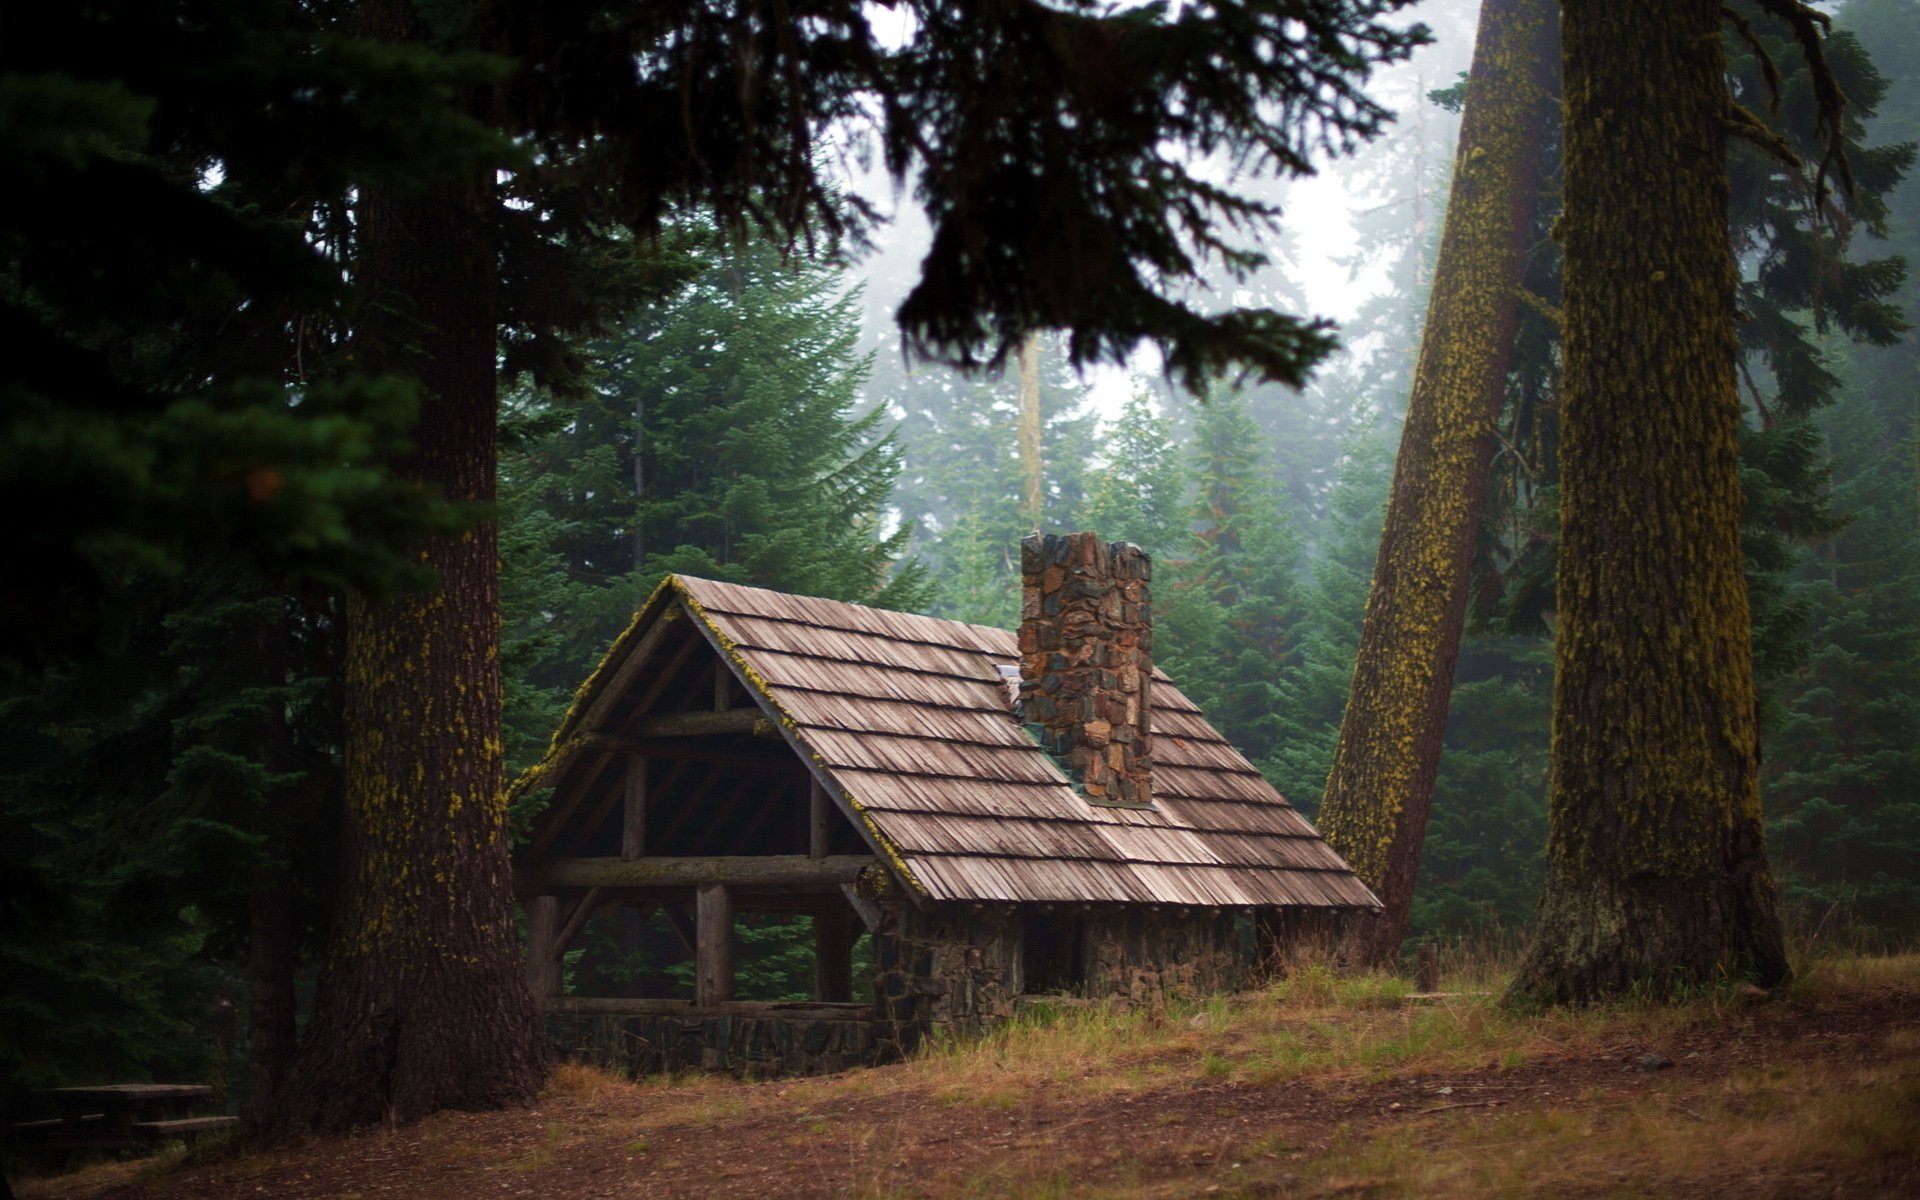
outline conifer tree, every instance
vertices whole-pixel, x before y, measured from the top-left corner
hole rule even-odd
[[[936,592],[929,611],[940,616],[1009,628],[1017,623],[1019,595],[1018,544],[1033,525],[1026,503],[1026,479],[1018,451],[1019,380],[1014,372],[969,376],[941,366],[916,369],[904,388],[882,399],[900,418],[903,467],[896,502],[902,523],[913,530],[908,553],[925,564]],[[1085,388],[1061,355],[1042,353],[1039,390],[1040,460],[1047,465],[1042,487],[1042,516],[1048,527],[1079,528],[1087,505],[1088,468],[1094,457],[1097,418],[1085,408]]]
[[[1811,925],[1847,920],[1870,936],[1890,941],[1912,938],[1920,915],[1914,880],[1920,876],[1920,745],[1911,734],[1920,722],[1920,506],[1920,451],[1913,398],[1920,385],[1920,345],[1910,334],[1885,345],[1849,345],[1834,372],[1843,379],[1834,407],[1816,415],[1833,465],[1833,509],[1845,518],[1844,526],[1800,556],[1792,597],[1810,613],[1805,637],[1812,650],[1779,690],[1780,719],[1769,734],[1763,774],[1770,830],[1787,902]],[[1851,0],[1836,17],[1841,31],[1830,42],[1837,71],[1847,69],[1849,42],[1872,49],[1878,79],[1842,78],[1855,112],[1868,113],[1866,140],[1879,154],[1909,154],[1920,139],[1920,5],[1911,0]],[[1884,228],[1888,249],[1910,267],[1892,300],[1911,321],[1920,297],[1920,174],[1910,169],[1887,193]]]
[[[1740,542],[1739,425],[1733,314],[1736,271],[1727,230],[1727,98],[1720,4],[1568,1],[1563,16],[1566,303],[1556,684],[1548,857],[1539,930],[1511,991],[1534,1001],[1580,1002],[1642,990],[1658,997],[1730,974],[1770,986],[1788,975],[1760,811],[1751,633]]]
[[[1174,438],[1171,418],[1158,414],[1149,389],[1136,385],[1102,442],[1102,465],[1090,476],[1084,525],[1113,540],[1127,540],[1144,548],[1158,561],[1170,559],[1184,547],[1188,530],[1187,471]]]
[[[1300,633],[1300,606],[1296,591],[1302,540],[1281,507],[1261,455],[1261,439],[1242,395],[1221,391],[1196,409],[1190,469],[1194,492],[1187,551],[1166,564],[1156,596],[1156,655],[1221,731],[1256,764],[1272,757],[1279,735],[1276,677],[1293,669]]]
[[[819,175],[813,133],[879,112],[882,148],[896,179],[915,167],[936,234],[923,279],[899,315],[921,346],[970,361],[1002,354],[1036,327],[1068,328],[1073,361],[1124,357],[1142,338],[1160,342],[1173,370],[1195,383],[1240,363],[1273,378],[1296,379],[1329,342],[1314,324],[1276,312],[1200,313],[1160,290],[1192,276],[1201,257],[1251,269],[1259,256],[1220,235],[1274,214],[1188,166],[1209,154],[1298,174],[1313,145],[1344,147],[1373,134],[1383,117],[1353,78],[1421,40],[1382,22],[1403,0],[1285,11],[1235,4],[1102,11],[1024,6],[982,12],[919,4],[909,43],[884,47],[857,5],[779,14],[610,6],[415,5],[369,0],[352,10],[356,30],[387,45],[359,61],[399,65],[376,86],[313,87],[308,21],[337,14],[287,5],[284,68],[238,72],[290,84],[284,95],[228,97],[164,185],[124,166],[125,112],[50,157],[80,148],[104,173],[68,190],[75,230],[123,232],[93,217],[89,197],[131,198],[121,215],[210,214],[199,204],[210,165],[238,171],[262,143],[292,149],[404,126],[421,131],[414,160],[400,154],[326,180],[357,207],[333,261],[313,263],[305,283],[337,282],[344,267],[375,296],[356,324],[355,360],[403,380],[422,408],[388,467],[412,491],[483,504],[493,498],[496,367],[577,383],[565,337],[626,306],[616,275],[604,271],[619,224],[650,236],[676,205],[708,211],[729,231],[759,225],[796,240],[858,236],[870,213]],[[332,1126],[526,1098],[537,1084],[544,1053],[532,1006],[516,983],[505,891],[493,531],[479,522],[464,535],[416,541],[412,560],[440,576],[433,595],[396,602],[363,570],[342,572],[349,597],[342,906],[284,1112],[288,1122]],[[9,318],[51,311],[37,301],[100,295],[87,271],[40,268],[98,258],[112,279],[146,279],[145,250],[169,262],[168,278],[235,280],[226,314],[270,314],[277,346],[304,302],[250,237],[191,239],[183,255],[137,220],[127,244],[14,240],[40,296]],[[83,47],[102,61],[80,73],[105,84],[74,106],[96,115],[119,105],[116,80],[152,63],[173,71],[175,38],[209,38],[208,6],[165,6],[134,36],[89,37],[97,5],[64,37],[8,37],[9,65],[40,73],[47,48]],[[169,325],[179,307],[164,300],[99,338],[82,303],[47,341],[84,392],[126,394],[92,367]],[[47,604],[6,631],[70,610],[80,614],[63,647],[88,641],[110,614],[99,568],[53,537],[45,574],[88,604]],[[354,490],[307,491],[281,548],[352,542]],[[227,477],[192,453],[216,442],[190,421],[126,430],[133,456],[180,453],[189,481]],[[116,516],[76,530],[75,541],[149,538],[146,507],[173,519],[134,469]],[[313,113],[318,95],[325,120],[248,142],[264,116]],[[41,402],[16,432],[34,435],[61,425],[59,403]],[[229,504],[197,530],[218,536],[252,511]],[[308,199],[277,197],[253,212],[310,212]],[[201,250],[234,269],[207,273]]]
[[[1276,709],[1283,721],[1274,756],[1262,765],[1270,782],[1308,813],[1317,813],[1345,707],[1393,469],[1394,430],[1369,420],[1349,435],[1346,453],[1328,500],[1320,543],[1312,559],[1305,587],[1298,665],[1294,671],[1279,676]]]
[[[1544,0],[1490,0],[1483,4],[1439,258],[1346,714],[1319,814],[1322,831],[1383,900],[1380,919],[1356,927],[1349,949],[1357,962],[1379,964],[1395,960],[1407,928],[1467,607],[1468,590],[1519,310],[1518,287],[1546,162],[1542,132],[1554,93],[1555,12]]]
[[[764,244],[729,253],[708,250],[692,256],[698,270],[678,292],[639,311],[615,334],[590,344],[596,384],[579,404],[528,395],[512,402],[512,447],[503,466],[504,522],[503,604],[510,617],[507,638],[510,761],[523,766],[542,750],[564,704],[663,575],[683,572],[780,590],[912,610],[928,602],[923,569],[902,559],[910,528],[883,529],[902,456],[879,408],[854,415],[868,360],[855,355],[858,296],[839,269],[785,256]],[[528,440],[518,431],[559,426]]]

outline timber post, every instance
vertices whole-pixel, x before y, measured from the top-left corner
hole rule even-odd
[[[810,794],[809,858],[816,860],[824,859],[829,851],[835,813],[831,798],[817,778],[809,778]]]
[[[733,905],[728,889],[724,884],[702,884],[696,890],[696,969],[695,978],[696,1004],[705,1007],[732,1000],[734,988]]]
[[[645,852],[645,825],[647,802],[647,758],[636,754],[628,755],[625,778],[620,857],[624,860],[639,859]]]
[[[527,935],[525,965],[528,986],[537,1002],[561,993],[562,988],[561,965],[559,955],[559,899],[552,895],[536,895],[526,900]]]

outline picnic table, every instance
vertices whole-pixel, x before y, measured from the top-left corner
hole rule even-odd
[[[188,1137],[234,1125],[238,1119],[230,1116],[196,1116],[194,1111],[215,1094],[210,1086],[181,1084],[123,1084],[53,1089],[36,1095],[58,1106],[60,1117],[15,1124],[16,1135],[39,1147],[60,1150],[139,1148],[172,1137]]]

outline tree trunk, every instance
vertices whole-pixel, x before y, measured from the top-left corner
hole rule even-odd
[[[1036,532],[1041,528],[1044,498],[1044,482],[1041,448],[1039,353],[1038,333],[1029,333],[1022,342],[1018,354],[1020,384],[1017,429],[1018,452],[1023,474],[1024,509]]]
[[[1567,0],[1564,5],[1565,139],[1565,356],[1561,445],[1562,505],[1548,857],[1539,931],[1512,989],[1516,999],[1576,1003],[1631,993],[1661,997],[1732,975],[1771,985],[1788,976],[1765,847],[1757,780],[1756,704],[1740,533],[1739,404],[1735,388],[1734,265],[1727,230],[1726,97],[1719,0]]]
[[[407,1121],[444,1108],[489,1108],[529,1101],[543,1082],[549,1059],[542,1018],[525,983],[512,908],[503,777],[495,527],[485,522],[458,537],[431,540],[420,553],[441,580],[436,590],[379,604],[358,596],[349,600],[346,654],[344,824],[339,892],[313,1015],[285,1092],[284,1122],[332,1129],[379,1121]],[[368,189],[359,209],[363,276],[373,301],[358,346],[367,366],[421,383],[421,409],[410,454],[394,466],[399,475],[459,501],[491,501],[495,490],[496,257],[486,217],[492,174],[484,169],[423,195]],[[398,1],[367,17],[407,33],[411,7]]]
[[[1481,11],[1449,202],[1425,327],[1343,725],[1319,815],[1320,830],[1383,901],[1382,915],[1356,925],[1346,952],[1360,966],[1397,962],[1406,929],[1440,755],[1518,311],[1517,295],[1545,164],[1542,133],[1553,113],[1556,20],[1553,0],[1487,0]]]

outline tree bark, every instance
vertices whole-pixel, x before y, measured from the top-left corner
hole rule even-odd
[[[1018,354],[1020,387],[1017,426],[1018,451],[1023,475],[1024,507],[1035,531],[1041,528],[1044,499],[1044,481],[1041,447],[1040,391],[1038,334],[1029,332],[1021,344]]]
[[[1632,993],[1663,997],[1730,976],[1775,984],[1789,975],[1766,857],[1757,779],[1756,705],[1740,536],[1739,405],[1735,382],[1735,266],[1727,234],[1726,97],[1719,0],[1566,0],[1564,7],[1565,266],[1562,505],[1548,857],[1539,930],[1511,992],[1518,1000],[1577,1003]]]
[[[422,546],[421,559],[440,576],[437,590],[382,603],[351,596],[347,620],[343,845],[339,891],[311,1019],[284,1093],[282,1125],[326,1129],[414,1119],[444,1108],[490,1108],[531,1101],[544,1079],[550,1056],[542,1020],[524,978],[513,912],[503,784],[496,531],[490,522]],[[419,381],[421,407],[409,454],[393,465],[397,474],[456,501],[491,501],[496,491],[496,256],[487,215],[493,174],[483,167],[422,194],[367,189],[358,208],[362,278],[371,300],[356,346],[366,367]],[[385,0],[362,9],[369,32],[396,40],[418,36],[411,4]]]
[[[500,735],[499,626],[495,528],[485,523],[458,537],[432,540],[421,554],[441,577],[437,590],[387,603],[350,599],[346,659],[345,819],[339,896],[312,1019],[287,1090],[291,1120],[323,1128],[416,1118],[440,1109],[496,1107],[531,1100],[544,1078],[549,1057],[543,1026],[523,976],[512,910]],[[361,205],[365,274],[381,311],[362,342],[380,367],[420,379],[422,405],[412,452],[396,471],[455,500],[492,500],[495,462],[495,261],[483,215],[488,180],[477,174],[463,191],[413,197],[369,190]]]
[[[1319,816],[1320,830],[1382,900],[1382,914],[1354,925],[1346,953],[1357,966],[1396,963],[1406,931],[1443,739],[1519,305],[1517,295],[1546,162],[1542,131],[1550,121],[1555,90],[1557,20],[1553,0],[1488,0],[1482,7],[1435,278],[1345,715]]]

